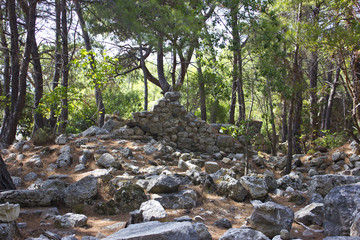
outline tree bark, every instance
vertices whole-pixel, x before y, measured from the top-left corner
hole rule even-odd
[[[144,81],[144,110],[147,111],[148,109],[148,89],[147,74],[145,62],[143,51],[141,40],[140,38],[140,45],[139,49],[140,53],[140,62],[143,73]]]
[[[8,171],[7,170],[6,165],[1,156],[0,154],[0,192],[10,190],[15,190],[16,188]]]
[[[80,0],[76,0],[74,1],[75,5],[75,8],[80,24],[82,31],[83,41],[84,39],[86,50],[91,53],[89,53],[90,57],[90,66],[94,74],[96,74],[96,65],[94,56],[92,52],[91,51],[92,49],[90,40],[89,36],[82,13],[80,2]],[[102,97],[102,92],[99,84],[95,79],[94,86],[95,90],[95,94],[97,109],[97,116],[98,126],[101,127],[103,126],[105,119],[105,108]]]
[[[332,108],[336,91],[338,84],[340,76],[340,67],[338,67],[336,71],[335,78],[332,84],[326,107],[324,123],[324,130],[329,130],[331,126],[330,125],[331,122]]]
[[[10,53],[6,37],[6,32],[3,19],[5,19],[6,5],[4,9],[0,8],[0,17],[1,15],[0,24],[0,31],[1,49],[3,53],[4,60],[3,73],[3,77],[4,81],[3,88],[0,84],[0,95],[5,97],[5,101],[9,101],[10,99]],[[5,104],[4,109],[4,115],[8,115],[10,110],[8,104]]]
[[[205,121],[207,120],[206,111],[206,100],[205,85],[205,81],[204,76],[202,70],[201,64],[198,60],[197,62],[198,82],[199,86],[200,103],[201,117],[201,118],[204,122]]]
[[[34,39],[35,33],[36,10],[37,0],[33,0],[29,1],[29,16],[28,23],[26,27],[27,33],[24,52],[22,58],[21,67],[20,65],[20,61],[19,37],[17,25],[16,7],[15,0],[8,0],[9,23],[11,32],[11,86],[12,84],[11,93],[11,107],[9,113],[4,116],[3,122],[0,135],[0,140],[3,146],[12,144],[15,139],[16,132],[19,120],[23,109],[25,105],[26,87],[26,81],[32,45],[32,39]]]
[[[55,34],[55,45],[54,62],[55,62],[53,79],[52,84],[52,91],[55,91],[59,84],[59,82],[62,64],[61,61],[61,44],[60,40],[61,36],[61,5],[60,0],[55,0],[55,27],[56,25]],[[55,112],[57,107],[57,103],[52,103],[51,106],[49,124],[54,133],[56,128],[57,118]]]
[[[316,51],[315,51],[311,53],[311,58],[309,63],[309,67],[310,91],[310,118],[311,132],[312,130],[311,137],[312,141],[313,141],[318,137],[319,129],[318,109],[317,100],[317,86],[318,76],[317,78],[318,72],[318,55]]]
[[[61,0],[61,26],[62,32],[61,30],[62,44],[62,62],[63,60],[62,69],[62,82],[61,84],[63,89],[61,103],[61,108],[60,121],[58,131],[60,133],[65,133],[66,131],[67,124],[68,118],[68,78],[69,68],[68,63],[69,65],[68,46],[68,36],[67,21],[67,17],[66,0]]]
[[[282,142],[286,142],[287,138],[288,131],[287,122],[288,113],[287,112],[287,102],[285,98],[286,97],[283,97],[282,104],[283,108],[282,109],[282,127],[281,140]]]
[[[171,87],[170,86],[166,79],[164,72],[164,64],[163,60],[164,56],[163,47],[163,40],[161,37],[158,41],[157,61],[157,65],[158,77],[161,89],[162,89],[163,93],[164,94],[169,91]]]

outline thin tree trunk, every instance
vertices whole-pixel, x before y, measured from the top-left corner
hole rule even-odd
[[[229,124],[235,124],[235,113],[236,101],[237,87],[237,83],[235,77],[236,76],[233,76],[232,87],[232,91],[230,107],[229,116]]]
[[[328,109],[329,93],[326,93],[325,96],[325,103],[323,108],[321,124],[321,130],[325,130],[326,121],[326,117]],[[328,84],[333,83],[333,64],[329,62],[327,76],[327,80]]]
[[[54,90],[58,87],[60,76],[62,63],[61,65],[61,45],[60,41],[61,35],[61,0],[55,0],[55,14],[56,18],[55,23],[56,28],[55,31],[55,53],[54,62],[55,62],[53,79],[52,84],[52,91],[56,91]],[[51,129],[55,132],[57,120],[57,116],[56,118],[55,113],[57,107],[57,103],[52,103],[51,107],[49,123]]]
[[[68,62],[69,64],[68,45],[68,36],[67,21],[67,17],[66,0],[61,0],[61,26],[62,32],[61,30],[62,44],[62,58],[63,62],[62,69],[62,85],[63,91],[61,103],[61,108],[60,121],[58,131],[60,133],[65,133],[68,119],[68,77],[69,69]]]
[[[5,19],[6,13],[5,14],[6,6],[5,9],[0,9],[1,10],[0,14],[1,18],[0,21],[0,33],[1,45],[1,49],[3,53],[4,60],[3,73],[4,84],[3,89],[1,86],[0,89],[0,95],[5,97],[5,101],[9,101],[10,99],[10,53],[7,41],[6,36],[5,28],[3,19]],[[9,105],[5,104],[4,110],[4,114],[7,115],[9,114]]]
[[[237,52],[238,67],[239,69],[237,79],[237,84],[239,111],[238,122],[240,123],[245,120],[245,100],[243,88],[243,73],[242,58],[240,44],[240,38],[239,36],[239,40]]]
[[[317,78],[318,72],[318,55],[316,51],[315,51],[311,53],[311,58],[309,63],[309,67],[310,89],[310,119],[311,131],[312,131],[311,138],[313,142],[318,136],[319,126],[318,112],[317,97],[317,86],[318,76]]]
[[[337,67],[335,78],[332,84],[329,96],[326,107],[326,112],[324,122],[325,122],[324,126],[324,130],[329,130],[330,128],[331,118],[332,112],[332,108],[336,91],[338,84],[340,76],[340,67]]]
[[[89,36],[82,13],[80,2],[80,0],[76,0],[74,1],[75,5],[75,8],[80,24],[82,31],[83,41],[84,39],[86,50],[91,53],[89,53],[90,57],[90,66],[94,74],[96,74],[96,65],[94,56],[91,52],[92,49],[90,40]],[[103,126],[105,119],[105,108],[102,97],[102,92],[99,84],[97,80],[95,80],[94,84],[97,109],[97,116],[98,126],[101,127]]]
[[[164,72],[164,59],[163,44],[163,40],[161,37],[158,42],[157,61],[157,65],[158,77],[161,88],[164,94],[169,91],[170,91],[170,87],[171,88],[166,79]]]
[[[37,1],[33,0],[29,1],[29,17],[27,27],[27,34],[24,52],[22,58],[21,67],[19,62],[20,55],[18,42],[19,38],[17,24],[16,5],[14,0],[9,0],[8,3],[9,20],[11,32],[11,81],[12,85],[11,100],[11,107],[10,112],[6,115],[4,117],[0,135],[0,138],[2,145],[11,145],[15,139],[16,132],[19,120],[23,109],[25,105],[26,83],[27,74],[30,58],[32,43],[32,39],[34,39],[35,32],[36,10]]]
[[[204,122],[205,121],[207,120],[206,109],[206,97],[205,86],[205,82],[204,75],[203,75],[201,63],[198,58],[200,56],[196,56],[197,58],[196,65],[197,63],[198,80],[199,88],[200,102],[201,118]]]
[[[273,104],[271,94],[270,83],[268,79],[267,80],[267,85],[268,95],[270,110],[270,121],[272,129],[271,138],[271,152],[274,157],[277,153],[277,143],[276,132],[275,121],[275,117],[273,109]]]
[[[144,110],[147,111],[148,109],[148,91],[147,74],[145,62],[142,46],[141,39],[140,40],[140,48],[139,46],[140,54],[140,62],[143,73],[144,81]]]
[[[351,62],[353,82],[353,117],[356,125],[359,130],[360,126],[360,78],[360,52],[356,51],[358,52],[353,52],[352,60]]]
[[[291,134],[293,131],[292,127],[293,125],[293,121],[294,103],[294,96],[292,96],[292,98],[290,102],[288,118],[288,139],[287,137],[288,142],[287,159],[287,163],[284,171],[284,175],[289,174],[291,170],[292,164],[293,146],[293,135]]]
[[[282,109],[282,129],[281,140],[282,142],[286,142],[287,138],[288,131],[287,122],[288,113],[287,112],[287,102],[285,98],[286,97],[283,97],[282,104],[283,108]]]

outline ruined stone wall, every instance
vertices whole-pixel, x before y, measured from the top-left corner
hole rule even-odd
[[[130,122],[127,127],[118,129],[113,133],[116,135],[133,139],[139,139],[143,136],[152,136],[158,141],[163,140],[172,147],[184,150],[212,153],[221,151],[228,152],[243,152],[243,145],[239,142],[235,140],[230,136],[217,133],[217,130],[205,122],[197,118],[194,114],[187,112],[185,108],[179,103],[180,93],[173,92],[166,93],[164,98],[160,99],[157,104],[153,107],[152,111],[137,112],[133,113],[133,121]]]

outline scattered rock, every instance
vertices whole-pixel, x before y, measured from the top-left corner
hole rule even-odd
[[[126,186],[122,187],[114,193],[114,200],[116,204],[121,212],[130,212],[139,208],[143,202],[145,202],[147,199],[143,188],[136,184],[127,184]]]
[[[162,205],[158,201],[154,200],[149,200],[147,201],[142,203],[139,210],[142,211],[143,220],[144,222],[153,221],[160,221],[162,222],[166,220],[167,214],[165,210]]]
[[[60,149],[60,154],[56,161],[56,163],[59,168],[68,166],[70,165],[72,160],[71,155],[71,150],[70,146],[67,145]]]
[[[241,202],[245,200],[248,194],[248,192],[241,183],[237,179],[233,178],[228,175],[226,175],[218,185],[217,190],[217,194],[221,196],[225,196],[230,198],[234,200],[235,201]]]
[[[154,200],[156,200],[160,202],[162,206],[166,209],[190,209],[196,207],[197,197],[197,193],[193,190],[183,190],[178,193],[168,194],[155,194],[152,196]]]
[[[358,182],[360,179],[360,177],[351,176],[337,175],[333,174],[330,174],[326,175],[317,175],[312,177],[310,182],[309,183],[309,191],[312,193],[318,193],[322,196],[325,197],[330,191],[332,189],[337,186],[354,183]]]
[[[100,157],[96,162],[98,166],[105,168],[109,168],[113,166],[116,161],[114,157],[110,154],[109,153],[105,153],[100,156]]]
[[[151,180],[147,188],[147,191],[151,193],[160,193],[158,194],[165,193],[173,193],[178,191],[180,184],[180,182],[178,178],[171,176],[166,175],[162,175],[152,180]]]
[[[193,224],[193,226],[195,230],[198,234],[199,238],[197,239],[202,240],[212,240],[212,237],[207,228],[205,224],[197,222]]]
[[[92,199],[96,196],[98,191],[97,190],[98,185],[97,178],[96,178],[92,176],[88,176],[68,186],[64,191],[64,196],[63,196],[65,204],[68,206],[72,206],[79,203],[83,203],[84,201],[88,201]]]
[[[232,225],[230,221],[226,218],[221,218],[223,219],[216,220],[214,224],[216,224],[214,225],[220,228],[223,228],[228,229],[232,228]]]
[[[350,235],[350,230],[351,224],[354,220],[355,216],[352,214],[360,210],[360,205],[358,204],[360,201],[360,185],[356,184],[352,184],[350,185],[338,186],[332,189],[327,195],[324,200],[325,207],[324,226],[325,233],[326,233],[332,236],[346,235]]]
[[[54,225],[58,227],[62,227],[66,228],[73,227],[85,227],[87,223],[87,216],[86,216],[82,214],[67,213],[64,215],[56,216],[55,218]]]
[[[225,234],[221,236],[219,240],[271,240],[261,232],[248,228],[243,227],[241,228],[232,228],[228,230]]]
[[[315,225],[322,226],[324,219],[324,204],[322,203],[311,203],[305,207],[295,213],[295,220],[304,224],[308,226],[311,225]]]
[[[253,176],[244,176],[240,178],[240,182],[244,188],[248,191],[252,199],[258,200],[262,200],[266,198],[268,194],[268,188],[265,180],[266,179]]]
[[[290,230],[293,222],[294,216],[293,211],[289,208],[273,202],[268,202],[262,203],[256,200],[252,202],[254,208],[252,213],[248,221],[249,221],[251,227],[263,233],[267,236],[271,238],[279,234],[282,229]]]
[[[193,226],[188,222],[167,222],[163,223],[155,221],[148,222],[128,225],[130,226],[117,232],[103,239],[104,240],[125,240],[129,239],[133,240],[150,239],[175,239],[198,240],[199,237]]]

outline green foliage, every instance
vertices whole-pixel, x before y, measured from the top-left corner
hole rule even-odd
[[[52,129],[48,128],[44,127],[46,128],[39,129],[35,132],[33,133],[32,138],[34,144],[37,145],[45,145],[54,142],[55,138],[55,134],[53,133]]]
[[[328,148],[335,148],[339,147],[344,144],[347,140],[345,132],[333,133],[332,133],[328,130],[322,130],[322,136],[316,139],[315,142],[316,145]]]

